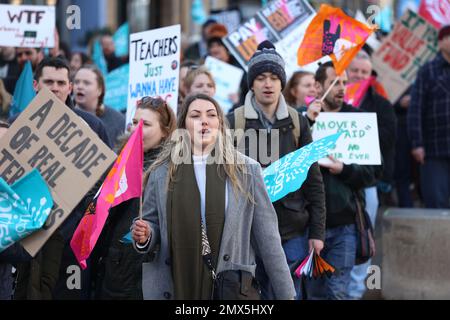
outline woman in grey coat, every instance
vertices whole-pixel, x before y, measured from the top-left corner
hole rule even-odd
[[[197,94],[186,98],[178,119],[178,129],[152,166],[145,191],[142,220],[137,219],[132,226],[134,245],[138,252],[154,252],[154,260],[143,265],[143,299],[183,299],[187,300],[228,299],[255,299],[257,290],[254,279],[256,266],[254,257],[259,256],[264,265],[277,299],[294,299],[295,291],[282,247],[278,229],[277,217],[267,193],[259,164],[235,150],[222,110],[215,100],[203,94]]]

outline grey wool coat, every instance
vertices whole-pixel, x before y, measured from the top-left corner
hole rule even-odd
[[[247,168],[247,175],[245,188],[252,196],[254,201],[248,200],[243,194],[235,193],[229,180],[227,181],[228,203],[225,213],[225,221],[219,253],[216,274],[228,270],[242,270],[250,272],[255,276],[255,255],[258,255],[261,259],[274,290],[276,298],[282,300],[293,299],[296,293],[283,249],[281,244],[276,213],[267,194],[260,165],[255,161],[241,154]],[[151,252],[156,250],[153,262],[143,263],[143,278],[142,283],[144,299],[161,300],[174,298],[173,280],[171,275],[170,256],[170,245],[168,241],[166,211],[168,165],[161,165],[151,173],[145,190],[143,210],[143,219],[148,222],[152,230],[151,242],[143,249],[138,249],[134,242],[135,249],[141,252]]]

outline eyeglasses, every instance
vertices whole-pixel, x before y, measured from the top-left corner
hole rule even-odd
[[[151,107],[155,109],[157,109],[164,106],[166,102],[160,97],[154,97],[146,96],[136,102],[136,107],[138,107],[144,104],[150,104]]]

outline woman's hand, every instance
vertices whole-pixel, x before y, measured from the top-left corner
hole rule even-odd
[[[137,243],[141,245],[145,244],[147,242],[151,235],[151,231],[150,227],[145,221],[141,220],[136,220],[133,226],[132,233],[133,240]]]

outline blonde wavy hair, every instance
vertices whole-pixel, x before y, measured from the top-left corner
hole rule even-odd
[[[243,155],[236,150],[233,144],[233,139],[230,133],[228,123],[222,110],[218,103],[212,98],[204,94],[195,94],[186,97],[179,115],[177,123],[178,130],[173,133],[170,139],[166,140],[162,150],[157,159],[148,170],[148,175],[158,167],[164,164],[168,164],[168,172],[167,187],[168,189],[175,180],[175,176],[180,160],[185,161],[189,161],[183,163],[190,163],[191,159],[191,139],[186,129],[186,120],[190,105],[197,100],[204,100],[212,103],[216,109],[219,121],[219,129],[218,134],[213,151],[209,160],[213,159],[219,164],[218,168],[219,174],[224,174],[229,178],[236,195],[240,193],[245,195],[252,202],[252,197],[248,191],[247,184],[248,174]],[[219,169],[223,166],[223,172]]]

